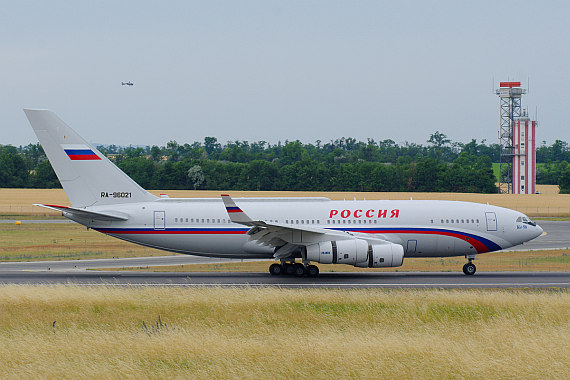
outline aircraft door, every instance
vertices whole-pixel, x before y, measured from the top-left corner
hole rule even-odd
[[[157,230],[164,230],[165,228],[165,211],[154,211],[154,229]]]
[[[497,231],[497,222],[496,213],[494,212],[486,212],[485,215],[486,215],[486,219],[487,231]]]
[[[406,254],[415,254],[416,252],[417,244],[417,240],[409,240],[407,241]]]

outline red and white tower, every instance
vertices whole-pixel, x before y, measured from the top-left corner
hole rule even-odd
[[[512,169],[512,194],[536,194],[536,178],[535,129],[537,125],[536,121],[531,121],[527,115],[525,110],[523,110],[522,116],[514,118],[512,129],[513,148]]]

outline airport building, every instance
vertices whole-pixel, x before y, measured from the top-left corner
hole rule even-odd
[[[522,116],[514,119],[512,127],[513,148],[512,167],[512,194],[534,194],[536,191],[536,152],[535,137],[536,121],[531,121],[523,109]]]

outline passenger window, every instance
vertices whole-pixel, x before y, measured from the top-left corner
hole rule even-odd
[[[446,218],[446,223],[449,224],[449,220],[447,219]]]
[[[175,218],[175,222],[178,222],[178,218]]]
[[[454,221],[455,220],[451,219],[451,223],[454,223]]]
[[[462,218],[461,223],[464,223],[464,220]]]

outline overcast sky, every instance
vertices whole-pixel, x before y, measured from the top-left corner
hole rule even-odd
[[[539,128],[536,140],[552,143],[556,139],[570,140],[568,113],[570,106],[570,3],[566,1],[288,1],[4,1],[0,18],[0,144],[24,145],[37,142],[21,108],[50,108],[90,142],[123,145],[164,145],[171,140],[191,143],[212,135],[222,142],[237,140],[278,142],[298,139],[304,142],[329,141],[345,136],[360,139],[407,141],[425,144],[430,134],[439,130],[454,141],[485,140],[490,143],[498,142],[498,98],[492,91],[499,81],[520,80],[530,91],[522,100],[533,118],[538,107]],[[133,81],[134,87],[121,86],[121,81]]]

